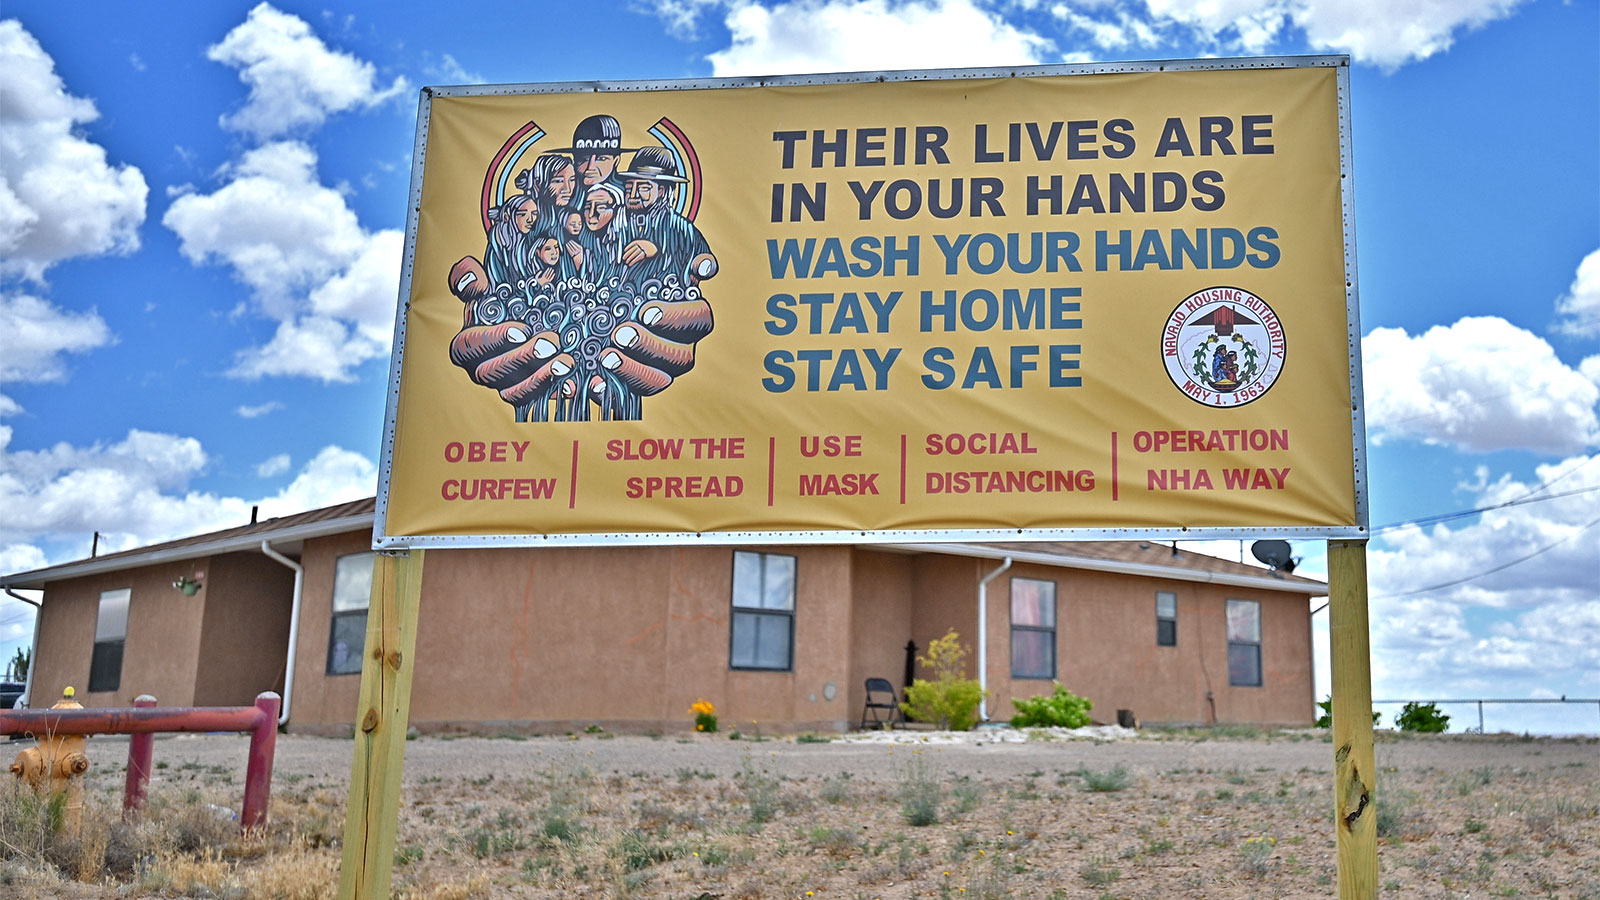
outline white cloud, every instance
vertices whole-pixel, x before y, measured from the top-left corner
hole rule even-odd
[[[0,22],[0,139],[0,272],[41,281],[47,268],[58,261],[77,256],[132,252],[139,247],[138,229],[144,218],[148,188],[141,172],[131,165],[109,165],[105,149],[75,132],[75,128],[98,117],[92,101],[70,95],[54,67],[54,61],[16,20]]]
[[[210,59],[238,69],[251,92],[243,108],[219,120],[225,128],[246,132],[261,140],[319,125],[331,114],[355,108],[374,106],[407,89],[405,79],[398,78],[387,88],[376,87],[374,66],[349,54],[329,49],[304,20],[263,3],[252,9],[245,20],[206,52]]]
[[[1523,0],[1145,0],[1148,27],[1164,33],[1183,32],[1185,37],[1225,52],[1263,53],[1295,27],[1303,31],[1307,44],[1319,51],[1348,52],[1355,61],[1391,70],[1448,50],[1460,30],[1477,28],[1510,15]]]
[[[1560,318],[1556,325],[1558,331],[1577,336],[1591,336],[1600,335],[1600,248],[1586,256],[1580,263],[1568,292],[1557,300],[1556,311]]]
[[[291,463],[291,457],[286,453],[281,453],[271,457],[256,466],[256,473],[258,477],[267,478],[289,470]]]
[[[192,193],[175,199],[162,221],[179,236],[181,252],[194,263],[223,262],[232,268],[235,277],[250,287],[261,312],[280,324],[269,344],[240,351],[230,374],[244,378],[285,375],[348,382],[354,366],[387,354],[392,333],[403,235],[397,230],[366,231],[341,194],[317,180],[315,152],[301,142],[278,142],[254,149],[222,172],[228,183],[211,194]]]
[[[276,400],[257,405],[242,405],[236,408],[235,413],[243,418],[252,419],[283,409],[285,404]]]
[[[1600,386],[1600,355],[1586,357],[1580,362],[1579,369],[1580,373],[1593,382]]]
[[[1377,328],[1362,340],[1368,425],[1374,441],[1411,438],[1480,451],[1520,447],[1548,453],[1575,453],[1600,441],[1600,422],[1595,414],[1600,385],[1560,361],[1545,340],[1498,317],[1471,317],[1449,326],[1436,326],[1413,338],[1402,329]]]
[[[4,335],[5,351],[0,356],[0,383],[11,381],[39,382],[63,380],[67,371],[61,354],[80,353],[112,343],[110,329],[96,312],[74,313],[62,310],[42,299],[26,294],[0,294],[0,335]]]
[[[663,20],[668,27],[669,32],[679,37],[692,39],[697,36],[698,18],[702,13],[726,4],[725,0],[655,0],[651,2],[640,0],[631,4],[635,9],[654,14]]]
[[[1037,63],[1052,47],[1051,41],[1008,23],[973,0],[794,0],[769,7],[747,2],[733,4],[724,20],[732,36],[732,46],[709,55],[715,76],[734,75],[944,67],[1000,66]]]
[[[1467,525],[1410,527],[1376,537],[1368,551],[1375,688],[1381,695],[1414,697],[1441,692],[1467,696],[1528,696],[1535,688],[1571,694],[1600,668],[1600,565],[1600,527],[1595,499],[1600,489],[1600,456],[1580,456],[1538,467],[1527,482],[1504,475],[1462,486],[1473,509],[1520,499],[1549,484],[1535,496],[1569,494],[1556,499],[1513,506],[1485,513]],[[1443,588],[1417,593],[1417,589],[1449,584]]]
[[[1458,31],[1475,29],[1512,14],[1524,0],[1301,0],[1290,5],[1295,23],[1305,30],[1308,42],[1316,49],[1349,52],[1355,60],[1390,70],[1449,50]],[[1180,0],[1203,7],[1205,0]]]
[[[10,451],[11,428],[0,425],[0,508],[30,510],[27,517],[0,517],[0,544],[19,569],[66,561],[60,558],[40,561],[50,555],[41,546],[70,546],[67,559],[86,553],[88,536],[96,530],[102,533],[102,549],[112,551],[248,523],[252,505],[260,505],[265,516],[280,516],[372,495],[376,486],[376,466],[363,456],[334,446],[326,447],[302,467],[291,483],[271,496],[247,499],[191,490],[188,483],[203,471],[210,460],[199,441],[190,437],[133,430],[118,444],[77,447],[63,444],[37,451]]]
[[[48,566],[47,558],[41,549],[30,544],[11,544],[0,547],[0,572],[9,573],[34,570]]]

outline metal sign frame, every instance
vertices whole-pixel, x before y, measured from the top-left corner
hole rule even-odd
[[[627,545],[833,544],[1023,540],[1168,539],[1198,540],[1285,537],[1300,539],[1366,539],[1369,528],[1358,280],[1356,254],[1348,55],[1308,55],[1226,59],[1192,59],[1004,67],[863,72],[760,77],[512,84],[424,87],[420,95],[409,197],[406,235],[388,388],[373,541],[375,549]],[[1340,176],[1355,512],[1354,526],[1015,528],[669,532],[632,532],[484,535],[388,535],[385,530],[395,444],[402,361],[415,258],[432,98],[723,89],[760,87],[1198,71],[1283,69],[1331,68],[1336,70]]]

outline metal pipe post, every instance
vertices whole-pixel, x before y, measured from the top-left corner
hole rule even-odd
[[[153,733],[130,734],[129,751],[123,805],[123,819],[131,819],[144,804],[152,761],[154,737]],[[134,708],[154,708],[158,700],[152,695],[142,694],[133,701]]]
[[[244,799],[240,817],[241,827],[247,830],[264,824],[269,806],[271,780],[281,698],[274,692],[263,692],[257,696],[255,703],[257,717],[252,727],[246,774]]]

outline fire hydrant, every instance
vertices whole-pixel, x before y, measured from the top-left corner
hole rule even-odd
[[[75,833],[79,829],[83,805],[81,776],[88,770],[89,762],[85,752],[86,735],[55,735],[47,733],[38,737],[37,746],[22,750],[9,768],[14,776],[26,782],[37,791],[47,789],[52,796],[65,793],[62,824],[67,833]],[[74,689],[69,686],[64,690],[62,698],[51,709],[82,709],[81,705],[74,700]]]

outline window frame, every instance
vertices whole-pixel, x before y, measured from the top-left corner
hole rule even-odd
[[[129,617],[131,612],[131,588],[120,588],[99,592],[94,638],[92,645],[90,670],[86,691],[90,693],[111,693],[120,689],[120,679],[123,667]],[[101,638],[101,629],[108,595],[122,595],[122,618],[120,636],[113,638]],[[114,664],[108,659],[112,647],[115,647]],[[106,648],[107,652],[103,656],[101,648]]]
[[[366,625],[370,609],[370,591],[372,574],[368,575],[367,603],[358,609],[348,609],[340,610],[335,607],[338,595],[340,562],[356,557],[367,557],[375,568],[375,553],[370,550],[336,556],[334,567],[334,579],[330,600],[330,624],[324,674],[330,677],[361,674],[364,661]],[[355,669],[335,670],[334,657],[339,621],[360,617],[362,624],[360,631],[362,638],[361,645],[355,648],[351,657],[355,660]]]
[[[795,554],[772,553],[762,551],[734,550],[730,557],[730,607],[728,657],[729,671],[793,673],[796,635],[795,630],[798,594],[798,558]],[[784,666],[740,665],[735,663],[735,635],[740,617],[787,619],[788,638]],[[768,558],[782,558],[790,560],[791,576],[787,610],[739,605],[739,558],[741,554],[756,557],[759,561],[760,581],[759,596],[765,596]]]
[[[1229,687],[1264,687],[1264,670],[1262,660],[1262,601],[1236,598],[1226,598],[1225,603],[1225,635],[1227,642]],[[1233,604],[1252,604],[1255,608],[1255,634],[1253,640],[1237,638],[1233,634],[1231,617],[1229,613]],[[1232,659],[1235,647],[1243,649],[1251,649],[1254,653],[1254,670],[1256,678],[1254,682],[1236,681]]]
[[[1058,586],[1054,580],[1014,577],[1009,581],[1008,616],[1010,627],[1010,637],[1009,650],[1011,679],[1016,680],[1054,681],[1059,673],[1059,659],[1057,630],[1059,621]],[[1018,625],[1016,621],[1016,586],[1023,582],[1045,585],[1049,587],[1050,616],[1051,626]],[[1031,633],[1047,633],[1049,637],[1047,644],[1050,656],[1049,675],[1019,674],[1017,669],[1016,636],[1019,631]]]
[[[1177,629],[1178,613],[1177,594],[1173,591],[1155,591],[1156,615],[1156,645],[1160,647],[1178,647],[1178,633]],[[1163,597],[1171,598],[1172,610],[1172,616],[1162,616],[1161,611],[1161,604]],[[1162,623],[1170,623],[1170,641],[1163,641]]]

